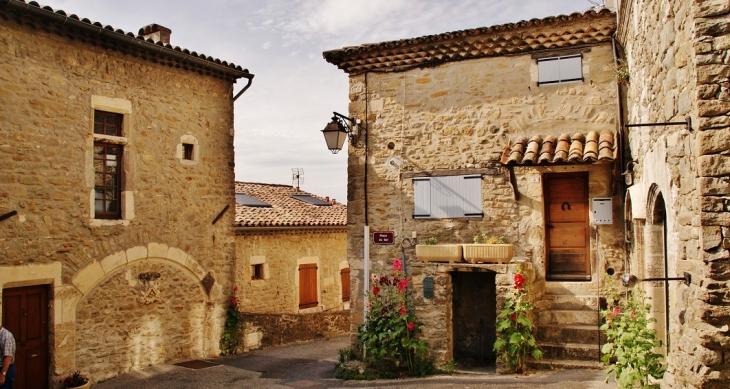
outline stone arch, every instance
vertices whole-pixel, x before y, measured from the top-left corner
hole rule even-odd
[[[661,190],[656,184],[652,184],[648,191],[647,206],[647,215],[644,240],[645,244],[644,267],[643,278],[668,278],[668,262],[667,243],[668,235],[666,203]],[[669,309],[669,286],[667,281],[651,281],[643,285],[648,296],[652,298],[651,302],[652,308],[650,315],[657,320],[655,324],[658,338],[665,340],[665,347],[668,346]]]
[[[201,283],[201,287],[204,287],[204,281],[207,275],[204,268],[191,256],[182,250],[175,247],[169,247],[163,244],[151,242],[147,247],[143,246],[138,246],[122,251],[117,252],[106,257],[100,261],[94,260],[82,269],[77,272],[72,279],[71,283],[85,296],[97,285],[110,275],[134,262],[147,259],[168,260],[178,264]],[[210,300],[210,294],[206,293],[206,294]]]
[[[62,335],[66,344],[57,357],[56,375],[62,375],[78,369],[85,369],[94,383],[146,365],[164,363],[169,360],[186,359],[218,353],[214,333],[205,329],[205,323],[218,325],[215,312],[220,310],[219,304],[209,304],[220,299],[220,287],[213,288],[214,278],[198,261],[181,249],[154,242],[144,246],[138,246],[111,254],[100,260],[94,260],[73,276],[63,295],[56,294],[59,309],[64,325],[57,329],[57,335]],[[141,267],[159,273],[168,285],[172,283],[178,288],[184,288],[184,292],[177,291],[169,295],[171,300],[165,298],[152,301],[139,302],[141,294],[115,293],[124,277],[130,281],[128,272]],[[139,304],[152,304],[153,309],[147,312],[152,319],[131,315],[127,320],[119,309],[145,306]],[[132,348],[132,343],[141,344],[158,353],[148,352],[124,353],[119,351]],[[115,342],[115,351],[109,354],[104,347],[107,342]],[[166,320],[170,312],[178,312],[174,315],[184,320]],[[140,323],[151,328],[138,328]],[[132,282],[143,282],[133,277]],[[104,358],[95,362],[94,357]],[[98,309],[100,300],[104,306]],[[107,289],[110,285],[116,289]]]

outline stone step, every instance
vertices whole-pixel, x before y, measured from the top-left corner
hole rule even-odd
[[[606,365],[601,362],[597,361],[573,360],[564,360],[544,358],[538,361],[530,358],[526,363],[528,367],[535,369],[548,369],[552,370],[556,368],[563,369],[592,369],[599,370],[606,369]]]
[[[544,310],[535,310],[536,319],[536,323],[538,326],[543,325],[590,325],[597,326],[598,322],[598,312],[591,310],[563,310],[548,309]]]
[[[545,295],[570,295],[593,296],[597,296],[597,283],[593,282],[545,282]]]
[[[575,343],[588,344],[598,344],[599,338],[599,331],[596,325],[541,325],[536,327],[536,341],[558,343],[568,340]],[[602,343],[606,342],[605,333],[600,331],[600,339]]]
[[[540,300],[534,303],[534,307],[537,309],[547,309],[570,310],[591,310],[596,311],[598,307],[598,299],[595,295],[591,296],[587,295],[573,295],[569,294],[553,295],[546,295],[541,296]]]
[[[574,343],[568,343],[564,342],[560,343],[550,342],[537,342],[537,345],[543,354],[543,358],[560,360],[591,361],[600,362],[600,350],[598,344],[588,345],[590,344]]]

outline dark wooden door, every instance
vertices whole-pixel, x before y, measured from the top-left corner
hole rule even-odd
[[[545,216],[546,224],[546,245],[547,263],[546,276],[548,280],[590,280],[591,274],[590,267],[588,209],[588,173],[571,173],[549,174],[544,175]]]
[[[351,298],[350,281],[350,268],[343,268],[340,272],[341,277],[342,293],[342,302],[349,302]]]
[[[14,335],[16,342],[16,350],[15,363],[17,371],[17,377],[13,387],[17,389],[44,389],[49,387],[48,381],[48,286],[36,286],[7,289],[3,290],[2,319],[2,325]]]

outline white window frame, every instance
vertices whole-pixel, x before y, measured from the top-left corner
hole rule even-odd
[[[413,178],[414,194],[414,219],[431,218],[451,218],[474,217],[483,217],[481,174],[463,175]]]
[[[583,81],[582,54],[574,54],[569,55],[541,58],[537,59],[538,73],[538,85],[554,84]]]

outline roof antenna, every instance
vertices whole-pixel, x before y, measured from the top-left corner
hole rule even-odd
[[[303,184],[304,180],[304,169],[302,168],[292,168],[292,186],[296,186],[297,190],[300,190],[300,186]]]

